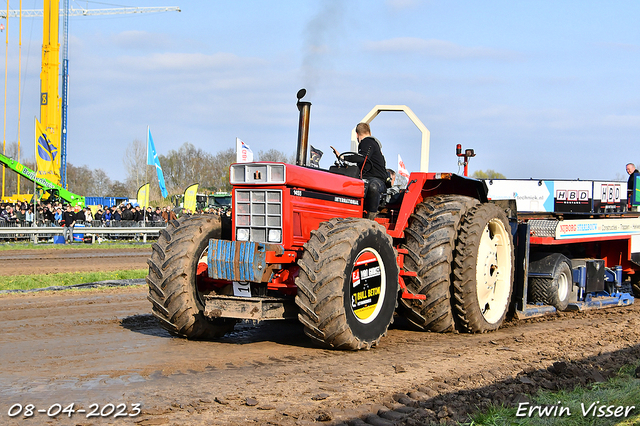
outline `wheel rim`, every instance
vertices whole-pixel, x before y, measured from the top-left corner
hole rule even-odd
[[[480,239],[476,272],[477,294],[478,304],[485,320],[489,323],[496,323],[502,318],[506,310],[510,294],[511,267],[512,263],[509,235],[502,221],[493,217],[485,227]]]
[[[351,270],[351,278],[349,288],[349,292],[350,304],[353,315],[360,323],[367,324],[373,321],[378,315],[383,307],[386,290],[386,277],[384,265],[381,257],[377,251],[371,248],[366,248],[359,253],[356,257]]]
[[[563,301],[567,298],[569,291],[569,279],[566,273],[561,273],[563,274],[560,274],[557,280],[558,289],[557,290],[558,299],[561,303]]]

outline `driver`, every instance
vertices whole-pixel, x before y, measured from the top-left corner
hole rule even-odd
[[[357,164],[361,171],[361,177],[365,182],[365,193],[364,208],[367,212],[367,218],[372,219],[376,217],[382,193],[386,190],[385,180],[387,179],[386,162],[381,150],[381,143],[371,135],[369,124],[361,122],[356,127],[356,135],[359,143],[358,148],[358,155],[345,155],[344,160]],[[333,147],[331,147],[337,157],[341,154]]]

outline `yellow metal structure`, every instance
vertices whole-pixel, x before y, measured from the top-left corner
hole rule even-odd
[[[25,194],[15,194],[11,196],[6,196],[2,198],[2,202],[7,203],[18,203],[16,202],[30,203],[32,200],[33,194],[27,193]]]
[[[40,101],[40,121],[46,130],[49,141],[56,153],[55,158],[49,163],[50,169],[45,171],[38,167],[36,176],[46,178],[58,186],[60,182],[61,130],[61,100],[59,96],[59,52],[60,48],[59,39],[59,0],[44,0],[44,6],[42,62],[40,78],[41,82]],[[37,148],[35,157],[39,156]]]
[[[8,0],[6,12],[0,10],[0,19],[7,19],[6,32],[7,53],[8,51],[8,18],[11,17],[28,18],[43,16],[43,32],[42,61],[40,79],[41,88],[40,93],[40,122],[44,128],[48,141],[47,146],[43,146],[37,139],[35,148],[37,177],[47,179],[56,185],[60,185],[61,181],[62,133],[62,100],[59,95],[60,44],[59,39],[59,15],[60,9],[59,0],[43,0],[43,10],[22,10],[22,1],[18,12],[10,10]],[[105,15],[180,11],[180,7],[125,7],[106,9],[69,9],[69,16]],[[9,197],[5,196],[5,166],[2,170],[1,200],[5,202],[13,202],[20,194]],[[7,73],[5,69],[5,106],[4,129],[2,153],[5,154],[6,136],[6,85]],[[53,160],[46,162],[44,158],[40,156],[38,144],[44,149],[50,153]],[[5,56],[5,68],[8,63],[8,52]]]
[[[4,120],[3,139],[2,154],[4,155],[6,151],[6,99],[7,87],[8,65],[8,49],[9,41],[8,37],[9,31],[9,23],[7,22],[5,38],[6,38],[5,61],[5,69],[4,92]],[[5,168],[3,164],[2,169],[2,190],[1,199],[3,200],[5,196]],[[7,2],[7,14],[9,10],[9,2]]]

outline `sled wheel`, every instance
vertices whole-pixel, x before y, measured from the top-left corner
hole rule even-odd
[[[532,263],[529,268],[530,272],[536,265],[544,263],[552,265],[553,269],[551,270],[552,278],[535,277],[530,279],[529,284],[529,294],[533,303],[540,303],[553,306],[559,311],[563,311],[567,308],[573,282],[572,270],[570,265],[570,261],[565,256],[558,254],[552,254],[538,261]]]

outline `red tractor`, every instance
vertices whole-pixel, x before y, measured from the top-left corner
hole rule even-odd
[[[349,350],[368,349],[378,344],[397,312],[419,330],[442,332],[457,330],[474,333],[495,330],[501,325],[509,308],[514,274],[513,232],[505,209],[487,201],[487,185],[483,182],[449,173],[412,173],[403,196],[381,207],[375,220],[364,219],[364,181],[352,176],[353,167],[339,162],[329,170],[307,167],[307,158],[310,103],[301,101],[304,93],[300,90],[297,104],[300,116],[296,165],[268,162],[233,164],[230,169],[233,201],[231,218],[208,215],[185,218],[170,222],[153,247],[147,280],[153,313],[170,333],[192,339],[214,339],[231,331],[237,321],[298,318],[310,338],[324,346]]]

